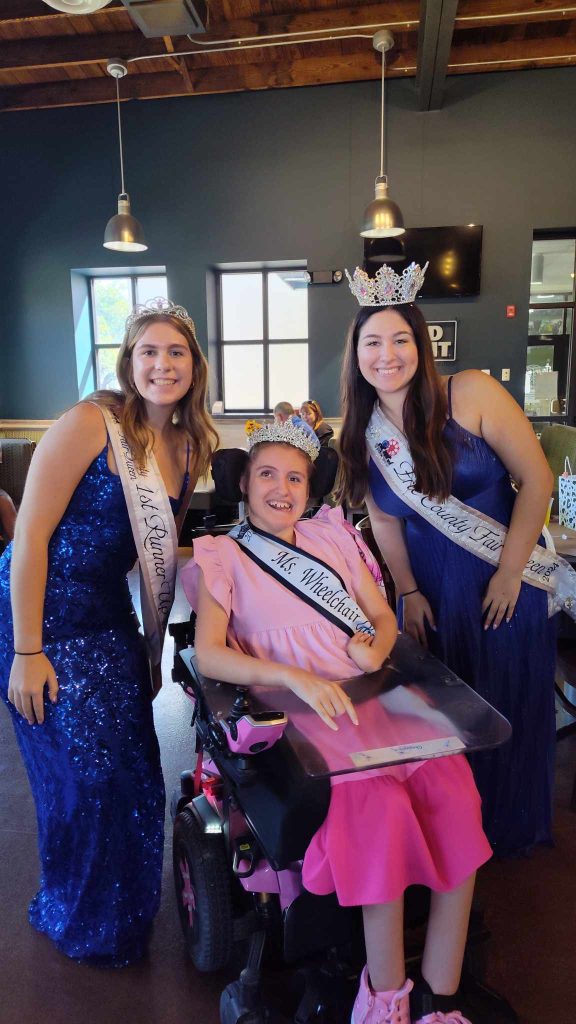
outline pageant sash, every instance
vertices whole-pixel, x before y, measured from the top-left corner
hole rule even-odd
[[[272,576],[295,595],[320,612],[326,619],[352,637],[357,632],[364,632],[373,636],[375,631],[358,605],[348,593],[341,577],[324,562],[300,549],[256,528],[248,520],[232,529],[228,534],[262,570]]]
[[[395,494],[427,521],[452,541],[492,565],[498,566],[501,552],[507,537],[507,528],[487,515],[470,507],[452,495],[440,503],[415,490],[413,461],[405,434],[395,427],[376,403],[366,431],[366,440],[370,455]],[[548,595],[548,610],[551,615],[562,609],[576,620],[576,573],[569,564],[552,550],[536,545],[522,573],[523,581],[546,591]]]
[[[137,468],[115,412],[103,406],[99,406],[104,416],[123,489],[139,560],[141,605],[144,635],[146,640],[153,678],[157,677],[162,654],[163,640],[174,596],[177,561],[177,538],[174,518],[167,493],[153,453],[149,451],[144,471]]]

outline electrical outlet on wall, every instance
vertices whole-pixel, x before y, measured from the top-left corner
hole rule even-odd
[[[506,382],[510,381],[510,369],[508,368],[503,368],[501,374],[501,381]]]

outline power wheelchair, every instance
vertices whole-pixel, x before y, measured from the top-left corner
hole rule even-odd
[[[340,907],[334,895],[320,897],[303,890],[300,866],[307,846],[326,814],[330,797],[330,777],[322,755],[292,729],[285,713],[293,695],[275,690],[277,708],[261,705],[248,689],[203,679],[194,662],[194,614],[189,622],[169,626],[175,642],[174,680],[181,685],[193,704],[192,724],[195,728],[196,767],[182,772],[180,790],[174,794],[171,807],[174,824],[173,861],[177,906],[188,954],[198,970],[209,972],[230,968],[234,952],[247,947],[246,961],[238,979],[230,981],[221,993],[220,1024],[264,1024],[285,1020],[300,1024],[342,1024],[349,1021],[359,973],[365,961],[360,909]],[[388,674],[381,688],[396,689],[402,675],[426,686],[426,680],[443,689],[447,715],[470,750],[498,745],[510,735],[510,725],[480,699],[473,716],[466,701],[472,691],[438,661],[402,634],[382,674]],[[504,1024],[518,1020],[507,1001],[483,984],[483,963],[488,933],[481,911],[472,910],[462,981],[469,1005],[476,1007],[474,1024]],[[417,967],[423,949],[423,929],[429,907],[429,890],[415,886],[406,893],[406,947],[408,967]],[[261,977],[265,945],[272,968],[282,964],[279,999]],[[375,674],[358,679],[358,686],[371,685]]]

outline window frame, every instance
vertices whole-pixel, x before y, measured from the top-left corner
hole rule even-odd
[[[563,320],[566,327],[567,311],[571,310],[571,329],[569,333],[565,412],[545,416],[532,413],[525,413],[529,420],[552,424],[556,423],[576,425],[576,277],[573,276],[574,285],[571,300],[562,302],[545,301],[532,303],[530,293],[528,299],[528,315],[532,310],[545,309],[556,309],[563,310]],[[576,240],[576,228],[568,229],[534,230],[532,242],[543,241],[568,240],[572,241]],[[576,247],[575,245],[573,273],[576,274]],[[527,334],[528,339],[543,336]]]
[[[306,272],[305,264],[288,264],[282,264],[256,267],[244,265],[217,269],[216,301],[217,305],[217,348],[218,352],[217,369],[218,388],[225,414],[238,416],[271,415],[273,410],[270,404],[269,357],[270,347],[276,345],[305,345],[307,350],[309,375],[309,330],[306,338],[269,338],[269,329],[268,276],[272,274],[294,271]],[[224,340],[224,328],[223,291],[222,286],[223,278],[228,276],[249,273],[260,274],[262,278],[263,335],[261,339],[252,338],[229,340]],[[250,346],[261,346],[263,350],[263,408],[252,407],[244,409],[228,408],[226,404],[224,368],[224,347],[237,345]]]
[[[132,270],[124,272],[121,268],[110,268],[110,273],[102,272],[95,274],[88,275],[89,281],[90,311],[91,342],[92,371],[96,388],[102,389],[98,378],[98,363],[97,354],[99,350],[118,350],[121,346],[121,341],[117,344],[99,343],[96,312],[95,287],[95,281],[120,279],[130,281],[131,301],[131,306],[133,310],[137,303],[137,282],[139,278],[154,277],[164,277],[167,285],[168,278],[165,270],[160,271],[156,268],[147,272],[136,272]]]

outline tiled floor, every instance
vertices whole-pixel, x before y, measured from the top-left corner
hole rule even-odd
[[[77,966],[56,952],[48,941],[28,927],[25,909],[37,883],[34,810],[7,713],[0,711],[0,1024],[217,1024],[221,978],[196,974],[184,955],[172,888],[169,826],[167,832],[163,899],[149,956],[142,964],[127,969],[107,971]],[[488,981],[506,994],[519,1013],[521,1024],[575,1024],[576,1010],[576,816],[567,809],[576,762],[576,736],[563,739],[559,746],[557,788],[556,849],[539,851],[529,860],[489,864],[481,873],[479,888],[493,935],[489,952]],[[168,641],[165,657],[165,685],[154,707],[168,794],[177,784],[180,771],[191,763],[191,752],[188,703],[178,687],[170,683],[171,645]],[[188,616],[184,598],[179,594],[173,616],[180,620]]]

